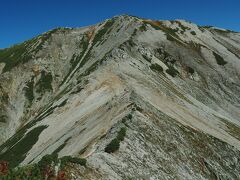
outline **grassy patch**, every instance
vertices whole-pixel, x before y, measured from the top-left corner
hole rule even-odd
[[[26,83],[25,91],[25,95],[29,102],[30,102],[31,104],[34,99],[34,92],[33,88],[34,84],[34,77],[32,77],[31,80]]]
[[[13,67],[17,66],[19,63],[24,62],[22,63],[27,62],[30,58],[31,60],[31,56],[28,52],[27,48],[29,44],[27,43],[29,42],[24,42],[26,43],[19,44],[6,49],[0,50],[0,62],[1,62],[5,63],[5,67],[4,67],[2,72],[10,71]]]
[[[51,73],[48,73],[44,71],[41,71],[41,77],[39,81],[37,82],[36,87],[36,92],[41,93],[43,93],[47,91],[51,91],[52,90],[52,86],[51,84],[53,79]]]
[[[25,131],[22,132],[17,134],[16,135],[9,145],[4,147],[9,147],[6,152],[3,152],[3,154],[1,150],[0,159],[9,162],[11,168],[18,166],[25,158],[27,153],[37,141],[39,136],[44,129],[48,127],[46,126],[40,126],[33,129],[25,135],[24,136]],[[8,141],[5,144],[10,142]]]
[[[24,42],[20,44],[15,45],[9,48],[4,49],[0,50],[0,63],[5,63],[5,66],[3,70],[3,73],[9,71],[16,66],[21,63],[25,63],[29,61],[32,57],[32,55],[42,49],[44,43],[50,38],[53,33],[57,32],[57,31],[62,28],[57,28],[32,39]],[[41,42],[33,49],[31,49],[33,46],[34,45],[39,42]]]
[[[61,161],[61,165],[64,166],[68,163],[80,164],[82,166],[86,166],[87,160],[84,158],[78,158],[69,156],[65,156],[60,159]]]
[[[80,47],[82,50],[80,54],[81,55],[76,56],[75,54],[73,55],[70,61],[71,66],[68,73],[65,77],[61,84],[60,85],[60,86],[65,83],[65,82],[70,75],[78,64],[82,59],[88,47],[89,43],[88,39],[86,34],[85,34],[82,39],[81,42]],[[71,78],[73,76],[72,74]]]
[[[112,19],[110,20],[108,20],[104,25],[97,33],[94,38],[92,45],[93,47],[96,43],[97,45],[97,42],[101,42],[102,41],[105,34],[110,31],[110,29],[114,23],[114,20]]]

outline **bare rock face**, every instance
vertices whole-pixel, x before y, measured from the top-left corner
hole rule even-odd
[[[87,159],[87,167],[72,164],[67,170],[73,179],[240,179],[240,73],[240,33],[211,27],[200,27],[194,24],[183,20],[167,21],[156,21],[124,15],[112,18],[94,26],[74,29],[68,28],[60,28],[52,30],[31,40],[0,51],[0,158],[7,161],[14,167],[35,163],[48,154],[56,154],[60,157],[68,155]],[[106,149],[114,138],[120,146],[111,153]],[[120,132],[125,131],[124,138]]]

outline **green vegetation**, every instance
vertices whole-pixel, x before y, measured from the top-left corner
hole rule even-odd
[[[193,74],[194,74],[195,70],[194,72],[194,69],[188,66],[187,65],[187,69],[186,67],[188,73]]]
[[[126,126],[126,124],[125,124],[127,120],[131,120],[132,118],[132,114],[128,114],[127,116],[122,119],[122,124],[123,122]]]
[[[142,57],[147,60],[147,61],[151,63],[151,58],[146,55],[142,54]]]
[[[46,73],[45,71],[41,71],[41,77],[39,81],[38,81],[36,85],[37,87],[36,91],[39,93],[43,93],[47,91],[51,91],[52,90],[52,86],[51,84],[53,79],[51,73]]]
[[[128,41],[125,42],[127,43],[132,47],[134,47],[136,44],[131,37]]]
[[[6,115],[0,115],[0,122],[5,123],[6,123],[8,118],[7,117]]]
[[[78,164],[82,166],[86,166],[87,160],[83,158],[78,158],[69,156],[65,156],[60,159],[61,161],[61,167],[64,167],[67,163],[71,163]]]
[[[125,136],[126,136],[126,129],[124,126],[123,129],[122,127],[118,133],[117,138],[119,141],[123,141]]]
[[[218,54],[214,52],[213,51],[213,55],[214,55],[218,65],[223,65],[223,66],[228,63]]]
[[[178,73],[178,72],[173,66],[169,66],[169,67],[166,71],[167,73],[173,77],[175,77]]]
[[[57,28],[32,39],[24,42],[20,44],[15,45],[9,48],[4,49],[0,50],[0,63],[5,63],[5,66],[3,70],[3,73],[9,71],[16,66],[21,63],[25,63],[29,61],[32,57],[32,55],[40,50],[41,50],[42,47],[46,40],[50,38],[52,34],[59,30],[61,28]],[[33,45],[37,43],[37,42],[41,42],[37,44],[39,45],[33,49],[30,48],[34,46]]]
[[[209,25],[205,26],[200,26],[203,28],[212,28],[214,26],[210,26]]]
[[[180,41],[180,37],[175,33],[179,30],[175,29],[174,29],[164,26],[164,28],[163,29],[167,38],[167,40],[172,41],[179,42]]]
[[[132,36],[136,36],[138,30],[136,29],[134,29]]]
[[[5,173],[8,173],[4,176],[0,177],[1,179],[8,180],[40,180],[44,180],[43,174],[40,170],[36,165],[27,165],[29,166],[19,167],[15,169],[10,169]]]
[[[101,42],[103,40],[103,36],[108,32],[110,32],[110,26],[111,28],[114,23],[114,20],[112,19],[110,20],[108,20],[105,24],[97,33],[94,38],[92,45],[93,47],[97,42]]]
[[[118,150],[120,146],[120,142],[124,140],[124,138],[126,135],[126,128],[124,127],[122,127],[118,133],[117,137],[114,139],[106,146],[105,151],[105,152],[110,153],[112,153]]]
[[[82,50],[80,56],[76,56],[75,54],[73,55],[70,61],[71,67],[69,71],[69,72],[73,72],[72,71],[77,65],[82,58],[84,54],[88,47],[89,43],[87,39],[87,36],[83,36],[82,40],[81,41],[80,47]]]
[[[58,162],[58,155],[56,154],[51,154],[53,155],[46,154],[48,155],[43,156],[41,160],[38,162],[38,166],[41,171],[42,171],[49,165],[53,164],[57,164]]]
[[[163,70],[163,69],[160,65],[155,63],[156,64],[152,64],[150,67],[153,71],[160,72],[164,71]]]
[[[63,144],[58,147],[53,153],[53,154],[57,154],[65,147],[67,143],[71,138],[70,136],[69,138],[65,140]]]
[[[89,45],[89,43],[88,38],[86,34],[84,34],[84,36],[82,38],[81,42],[80,47],[82,50],[80,54],[79,56],[78,54],[78,56],[74,54],[71,59],[70,61],[71,65],[71,66],[68,73],[65,77],[61,84],[61,85],[65,83],[65,82],[69,76],[73,71],[74,69],[82,59]],[[72,77],[71,75],[70,79]]]
[[[158,48],[157,50],[156,48],[156,52],[160,55],[164,55],[163,56],[164,61],[167,57],[172,57],[168,52],[160,48]],[[167,62],[167,61],[166,60],[166,62]]]
[[[175,33],[178,32],[178,29],[173,29],[169,27],[165,26],[165,25],[158,21],[144,21],[145,23],[150,25],[156,30],[161,30],[166,33],[164,34],[167,36],[167,40],[172,41],[178,42],[178,43],[182,41],[180,40],[179,36]]]
[[[83,158],[80,158],[68,156],[64,156],[60,158],[59,159],[57,154],[53,154],[49,155],[49,154],[42,157],[42,158],[38,163],[38,167],[42,170],[44,170],[44,168],[52,164],[56,164],[60,163],[61,165],[61,167],[59,168],[63,169],[66,165],[66,164],[70,163],[79,164],[83,166],[87,166],[86,165],[87,160]]]
[[[176,22],[182,30],[181,33],[182,35],[186,30],[190,30],[191,28],[184,26],[181,22],[177,21],[174,21],[172,22]]]
[[[144,112],[143,111],[143,109],[139,106],[136,104],[134,104],[134,111]]]
[[[31,80],[26,83],[25,91],[25,95],[27,99],[28,99],[31,104],[34,99],[34,93],[33,89],[34,83],[34,77],[32,77]]]
[[[9,71],[14,67],[18,65],[18,64],[22,62],[23,63],[27,62],[31,57],[30,53],[28,53],[27,48],[29,46],[29,42],[24,42],[26,43],[19,44],[6,49],[0,50],[0,64],[1,62],[5,63],[5,66],[3,70],[3,73]]]
[[[79,74],[77,78],[78,83],[80,82],[83,77],[88,75],[97,68],[97,66],[103,62],[112,50],[112,49],[108,51],[110,52],[107,52],[103,58],[95,62],[82,73]],[[88,51],[85,57],[82,59],[82,57],[81,58],[80,60],[80,57],[78,58],[80,62],[81,59],[83,60],[81,62],[77,69],[75,71],[71,76],[70,79],[74,74],[74,73],[80,69],[82,67],[83,67],[86,62],[90,59],[91,55],[91,51],[93,47],[94,46],[91,46]],[[69,75],[67,75],[64,80],[61,84],[62,85],[66,80]],[[70,71],[69,74],[71,73]]]
[[[128,114],[127,117],[127,118],[131,120],[132,118],[132,114]]]
[[[147,29],[146,24],[144,24],[140,26],[139,29],[141,32],[147,31]]]
[[[114,139],[106,146],[105,151],[105,152],[110,153],[114,152],[118,150],[120,146],[120,141],[116,138]]]
[[[196,32],[194,31],[189,32],[193,35],[196,35]]]
[[[36,40],[37,38],[42,40],[40,42],[38,45],[34,50],[34,52],[36,52],[42,49],[44,44],[47,40],[51,38],[52,34],[56,33],[57,31],[64,30],[64,28],[56,28],[54,29],[49,31],[37,37]]]
[[[166,35],[168,40],[173,41],[179,41],[180,37],[175,33],[178,32],[178,29],[173,29],[162,24],[160,26],[163,31],[164,31]]]
[[[4,164],[4,175],[3,172],[0,176],[1,179],[11,180],[14,179],[34,180],[55,179],[66,179],[66,175],[65,168],[69,162],[70,163],[79,164],[83,166],[86,166],[86,159],[77,158],[69,156],[65,156],[59,159],[57,154],[52,154],[50,155],[45,155],[38,163],[21,167],[15,168],[9,168],[8,165],[7,161],[2,161],[1,166],[2,168]],[[57,173],[55,167],[57,165],[60,164],[60,168]]]
[[[11,142],[11,138],[5,143],[0,147],[1,150],[0,159],[9,162],[11,168],[12,167],[13,168],[19,165],[25,158],[27,153],[37,141],[39,136],[44,129],[48,127],[46,126],[40,126],[33,129],[25,135],[25,130],[17,134],[12,138],[14,138]],[[4,152],[2,147],[9,148]],[[11,143],[7,145],[6,143]]]

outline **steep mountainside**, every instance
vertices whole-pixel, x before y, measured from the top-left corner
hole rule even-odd
[[[77,28],[58,28],[45,33],[33,39],[0,51],[0,159],[8,161],[11,167],[15,167],[35,163],[48,154],[56,154],[60,157],[70,155],[76,157],[86,158],[87,162],[86,168],[72,163],[67,169],[72,179],[207,179],[240,179],[240,33],[212,27],[201,27],[183,20],[167,21],[154,21],[125,15],[121,15],[89,27]],[[108,145],[113,139],[117,141],[121,140],[119,149],[112,153],[105,152]],[[121,131],[125,137],[120,138]]]

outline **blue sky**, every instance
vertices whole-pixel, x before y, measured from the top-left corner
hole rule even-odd
[[[189,20],[200,25],[212,25],[233,30],[240,32],[240,0],[157,0],[87,0],[89,1],[81,0],[13,0],[0,0],[0,20],[1,24],[0,31],[0,48],[4,48],[31,38],[56,27],[79,27],[94,24],[103,20],[119,14],[128,14],[153,19],[184,19]]]

